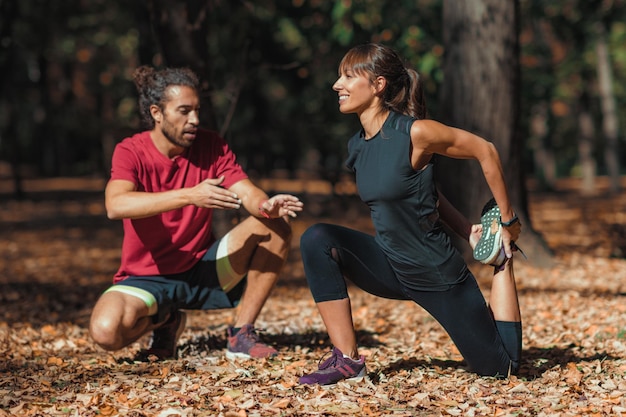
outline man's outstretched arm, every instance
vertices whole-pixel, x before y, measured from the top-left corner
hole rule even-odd
[[[238,209],[241,205],[241,200],[233,191],[227,190],[219,186],[225,178],[221,177],[217,179],[207,179],[193,187],[157,192],[149,192],[137,191],[135,186],[132,182],[124,180],[110,180],[105,189],[105,204],[109,219],[118,219],[129,218],[134,219],[148,217],[189,205],[194,205],[205,208],[232,209]]]

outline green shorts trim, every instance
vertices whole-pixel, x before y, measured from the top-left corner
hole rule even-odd
[[[232,308],[238,305],[246,285],[246,276],[235,273],[229,260],[228,247],[228,234],[221,239],[213,243],[204,255],[190,270],[174,274],[147,276],[129,276],[122,281],[110,287],[107,291],[117,291],[134,296],[144,301],[155,323],[163,322],[172,311],[181,309],[194,310],[206,310]]]
[[[230,291],[233,288],[240,282],[245,275],[236,273],[233,269],[229,259],[228,246],[229,234],[227,234],[219,241],[216,253],[216,269],[220,287],[226,292]]]
[[[158,306],[157,301],[153,294],[147,291],[140,288],[125,285],[121,284],[117,284],[107,289],[104,293],[114,292],[119,292],[133,296],[138,298],[142,300],[147,305],[149,311],[148,315],[152,316],[156,314],[158,310]]]

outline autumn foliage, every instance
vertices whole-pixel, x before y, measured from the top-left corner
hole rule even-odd
[[[276,360],[229,362],[224,356],[226,328],[233,316],[233,311],[192,312],[180,343],[181,359],[163,362],[134,362],[134,356],[148,339],[112,354],[99,349],[89,338],[87,329],[91,306],[109,283],[118,264],[122,225],[105,219],[101,191],[34,192],[24,201],[2,200],[0,205],[0,416],[70,415],[75,416],[325,416],[348,415],[379,416],[497,416],[520,415],[553,416],[626,415],[626,268],[625,251],[626,197],[581,198],[574,189],[565,189],[553,194],[531,193],[531,217],[556,255],[553,268],[539,270],[517,256],[516,266],[524,328],[524,356],[520,375],[503,380],[480,377],[465,370],[461,356],[438,324],[416,304],[375,298],[355,289],[351,291],[359,341],[368,364],[368,377],[360,381],[341,383],[332,387],[297,386],[297,377],[314,368],[330,346],[304,279],[298,251],[298,237],[311,221],[331,221],[371,230],[369,219],[357,200],[324,201],[327,208],[315,216],[306,213],[293,223],[295,235],[291,256],[286,271],[256,325],[265,329],[264,338],[281,352]],[[471,265],[486,294],[489,290],[489,268]]]

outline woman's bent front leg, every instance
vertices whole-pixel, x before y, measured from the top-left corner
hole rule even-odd
[[[397,299],[406,299],[384,255],[371,235],[340,226],[327,224],[316,224],[308,229],[301,237],[301,251],[306,276],[314,299],[328,331],[331,343],[345,354],[355,358],[359,358],[351,311],[351,306],[346,283],[346,278],[365,291],[378,296]]]

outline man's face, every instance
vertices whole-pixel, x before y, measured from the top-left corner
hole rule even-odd
[[[174,145],[184,148],[190,147],[195,139],[199,122],[199,98],[197,93],[193,88],[186,86],[169,86],[166,91],[167,100],[164,108],[160,115],[155,118],[156,126],[167,139]]]

